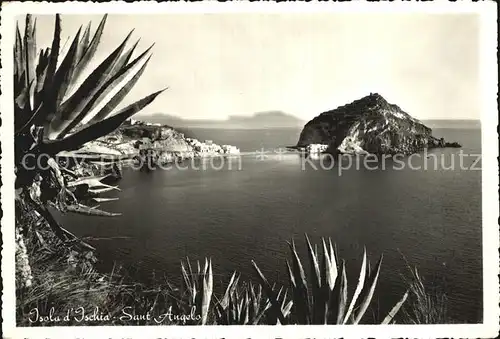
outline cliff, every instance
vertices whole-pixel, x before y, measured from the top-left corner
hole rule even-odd
[[[310,144],[328,144],[329,152],[354,153],[392,154],[409,154],[417,152],[425,148],[442,147],[460,147],[459,143],[447,143],[443,140],[432,136],[432,130],[421,122],[411,116],[396,105],[388,103],[382,96],[376,93],[372,93],[367,96],[348,104],[320,114],[305,125],[301,133],[297,146],[304,147]]]

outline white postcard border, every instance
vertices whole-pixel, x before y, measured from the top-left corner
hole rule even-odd
[[[424,2],[371,3],[358,1],[348,3],[312,2],[308,3],[294,2],[285,3],[263,2],[235,2],[223,3],[206,1],[202,3],[179,2],[175,3],[136,2],[84,3],[75,2],[57,3],[3,3],[1,14],[1,42],[2,68],[0,72],[2,81],[1,86],[2,94],[0,99],[2,124],[0,132],[2,151],[2,185],[1,189],[3,217],[1,221],[2,241],[2,270],[3,292],[2,299],[3,337],[8,338],[167,338],[240,338],[258,337],[273,338],[376,337],[491,337],[498,335],[499,313],[499,275],[498,180],[498,137],[496,129],[498,124],[498,110],[496,102],[498,84],[496,51],[497,31],[496,22],[497,18],[495,2],[472,3],[468,2],[451,3],[446,1]],[[118,326],[44,327],[28,328],[15,326],[15,286],[14,203],[13,138],[13,95],[12,74],[15,16],[30,13],[36,14],[127,13],[141,14],[156,13],[161,11],[172,13],[215,13],[260,12],[275,13],[280,12],[295,13],[332,11],[339,12],[373,12],[478,13],[481,17],[481,51],[480,64],[482,110],[481,114],[482,130],[482,154],[483,268],[483,301],[484,317],[482,324],[426,325],[351,325],[335,326],[313,325],[279,326]]]

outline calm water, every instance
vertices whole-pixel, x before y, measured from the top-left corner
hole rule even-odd
[[[339,174],[337,168],[330,170],[315,170],[309,165],[302,171],[303,160],[297,154],[261,156],[246,155],[241,162],[241,170],[237,170],[239,160],[233,160],[231,169],[227,162],[222,170],[171,170],[148,173],[127,170],[120,184],[119,201],[106,203],[105,209],[124,213],[120,218],[90,218],[70,215],[64,217],[66,226],[78,235],[104,238],[127,237],[92,241],[98,249],[103,268],[108,269],[117,261],[144,278],[166,274],[173,281],[180,278],[180,260],[188,256],[192,259],[212,257],[217,281],[227,281],[232,270],[238,270],[248,279],[254,279],[250,261],[254,258],[269,279],[286,284],[285,258],[288,254],[287,240],[294,238],[302,252],[305,248],[303,236],[306,232],[315,243],[322,237],[330,237],[338,245],[340,256],[347,261],[348,277],[355,282],[364,245],[373,264],[383,252],[384,258],[376,298],[380,305],[373,309],[374,314],[386,313],[391,304],[405,292],[400,274],[407,273],[402,253],[412,265],[416,265],[429,286],[445,290],[449,299],[449,311],[455,322],[479,322],[482,318],[481,172],[465,170],[395,170],[389,165],[385,170],[349,169]],[[268,150],[296,143],[300,130],[289,129],[276,131],[256,130],[225,131],[221,130],[190,130],[195,137],[239,146],[243,151]],[[462,142],[464,153],[480,153],[480,130],[435,130],[435,135]],[[458,166],[458,149],[435,150],[436,155],[444,155],[448,166],[453,155]],[[464,165],[470,165],[474,158],[464,158]]]

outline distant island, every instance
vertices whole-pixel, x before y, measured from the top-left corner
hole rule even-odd
[[[334,153],[350,153],[395,154],[409,154],[421,151],[425,148],[448,147],[462,147],[458,142],[447,142],[442,138],[437,138],[432,135],[432,129],[402,110],[399,106],[388,103],[379,93],[369,93],[371,94],[351,103],[323,113],[312,119],[304,126],[297,144],[299,148],[320,145],[324,146],[327,151]]]
[[[290,114],[280,111],[266,111],[255,113],[252,115],[230,115],[227,119],[223,120],[197,119],[184,119],[177,116],[161,113],[157,113],[150,115],[137,116],[142,120],[152,123],[158,123],[162,125],[167,125],[176,128],[217,128],[240,129],[259,129],[282,128],[301,128],[306,122]]]
[[[425,125],[431,128],[440,129],[481,129],[481,122],[480,120],[450,119],[430,119],[421,121],[426,124]]]

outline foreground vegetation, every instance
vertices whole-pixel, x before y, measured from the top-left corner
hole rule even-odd
[[[106,21],[105,15],[92,36],[90,22],[82,33],[81,27],[66,50],[61,43],[61,19],[59,15],[55,15],[54,32],[51,46],[37,50],[36,35],[36,20],[28,14],[25,21],[24,35],[17,26],[14,50],[15,153],[14,157],[15,173],[16,202],[40,215],[56,237],[66,246],[78,250],[93,248],[63,228],[52,215],[51,208],[61,211],[89,215],[112,216],[117,214],[100,210],[95,203],[107,201],[97,195],[116,188],[102,183],[103,177],[81,177],[68,166],[63,166],[56,156],[61,152],[70,153],[86,144],[115,130],[127,119],[152,102],[163,90],[155,92],[119,110],[115,110],[139,79],[148,64],[150,48],[133,58],[137,43],[127,50],[126,45],[132,32],[128,34],[120,45],[89,73],[87,69],[92,62],[101,38]],[[16,227],[16,261],[20,275],[16,282],[19,288],[31,286],[32,278],[30,263],[24,238],[36,234],[36,228]]]

